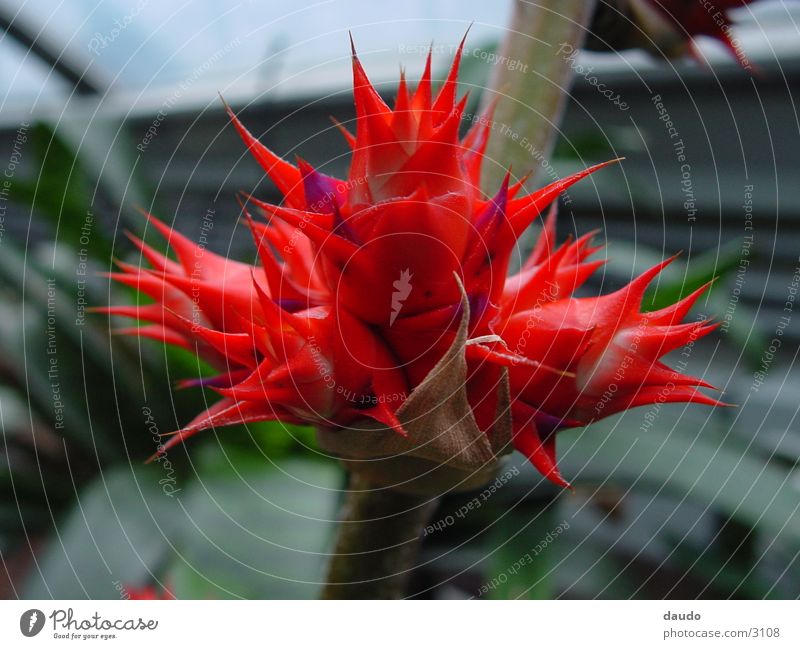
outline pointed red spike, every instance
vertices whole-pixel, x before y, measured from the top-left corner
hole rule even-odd
[[[365,415],[386,426],[392,429],[402,437],[407,438],[409,437],[408,433],[404,428],[401,421],[397,417],[395,413],[389,408],[387,404],[379,401],[374,407],[366,409],[360,410],[358,414]]]
[[[152,339],[157,341],[176,346],[192,351],[195,349],[185,337],[176,331],[162,325],[155,324],[141,327],[129,327],[114,329],[112,333],[119,335],[135,336]]]
[[[412,99],[412,105],[415,111],[430,111],[431,107],[431,75],[432,53],[432,45],[429,49],[424,70],[422,76]]]
[[[357,116],[360,118],[366,115],[381,115],[391,113],[391,110],[381,97],[369,79],[357,55],[351,33],[350,35],[352,55],[353,81],[356,110]]]
[[[144,214],[150,223],[157,229],[177,255],[181,265],[186,273],[191,273],[194,265],[197,245],[173,228],[168,226],[163,222],[150,213],[146,212]]]
[[[183,272],[181,265],[170,259],[167,256],[160,253],[130,232],[125,229],[125,234],[130,241],[140,250],[142,254],[153,267],[157,270],[174,273],[177,272]]]
[[[647,319],[655,325],[667,325],[676,324],[682,321],[699,298],[704,293],[712,286],[715,280],[711,280],[677,302],[659,310],[647,313]]]
[[[533,172],[529,171],[509,188],[509,200],[514,199],[524,186],[531,177]]]
[[[329,255],[338,262],[345,262],[357,251],[358,246],[337,234],[326,230],[315,224],[319,217],[316,213],[279,207],[259,200],[250,195],[246,195],[249,201],[253,203],[268,214],[282,220],[295,227],[300,228],[305,235],[320,247],[320,250]]]
[[[331,116],[330,118],[333,123],[344,137],[348,145],[351,150],[355,148],[356,142],[356,138],[340,121],[335,118]]]
[[[629,308],[639,309],[646,290],[649,285],[660,273],[663,269],[677,259],[680,253],[676,254],[651,267],[635,278],[626,286],[616,292],[605,297],[608,298],[619,297],[624,296],[624,304]]]
[[[523,366],[532,368],[554,374],[560,377],[566,377],[575,378],[575,373],[551,367],[517,354],[500,352],[489,348],[483,345],[476,344],[474,345],[468,345],[465,349],[465,355],[467,359],[472,360],[489,362],[506,367],[519,367]]]
[[[266,237],[266,233],[258,228],[256,224],[241,198],[237,194],[237,199],[244,215],[246,223],[251,233],[257,250],[257,254],[264,270],[269,288],[272,293],[278,294],[281,289],[282,270],[279,263],[269,249],[268,242],[264,240]]]
[[[170,449],[179,444],[198,432],[210,428],[220,427],[237,424],[279,419],[291,422],[294,418],[268,403],[253,401],[244,401],[238,402],[232,399],[223,399],[199,415],[183,428],[172,434],[163,435],[169,439],[147,461],[148,463],[156,460],[167,453]]]
[[[558,206],[556,202],[553,202],[549,210],[541,231],[531,254],[525,263],[522,270],[529,270],[540,264],[550,256],[555,245]]]
[[[558,181],[554,182],[535,192],[526,196],[510,201],[508,209],[509,218],[516,236],[519,237],[532,221],[540,214],[542,210],[555,200],[561,193],[580,180],[593,173],[609,165],[623,160],[623,158],[617,158],[587,168]]]
[[[93,306],[86,308],[88,312],[148,321],[155,322],[161,322],[164,311],[163,307],[159,304],[148,304],[146,305]]]
[[[409,94],[405,75],[405,71],[401,69],[396,99],[395,101],[394,112],[398,112],[409,111],[411,107],[410,106],[411,99]]]
[[[469,179],[476,188],[480,188],[485,153],[488,143],[491,130],[491,120],[484,122],[479,121],[476,125],[471,128],[464,140],[462,140],[462,146],[468,149],[468,152],[464,154],[464,164],[466,168]],[[527,177],[514,186],[510,191],[510,198],[514,197],[527,179]]]
[[[555,442],[555,435],[549,435],[546,440],[541,440],[535,426],[532,413],[526,413],[520,418],[520,408],[515,407],[513,412],[515,420],[513,442],[516,449],[526,456],[529,460],[543,476],[558,486],[565,488],[571,488],[570,484],[563,478],[557,466]],[[517,423],[519,418],[523,419],[527,418],[526,422]]]
[[[182,390],[199,387],[209,387],[213,388],[222,387],[229,387],[243,380],[250,374],[250,370],[246,368],[244,369],[234,370],[210,377],[201,377],[181,379],[177,380],[175,384],[176,390]]]
[[[674,389],[666,392],[664,386],[646,386],[636,391],[622,408],[630,408],[658,403],[692,403],[710,406],[729,406],[731,405],[703,394],[699,389],[678,386]]]
[[[257,353],[254,342],[248,333],[229,333],[208,328],[198,324],[177,314],[172,314],[186,324],[192,335],[206,343],[225,357],[247,367],[255,365]]]
[[[556,282],[565,296],[572,294],[585,284],[592,275],[607,262],[603,259],[583,263],[561,270],[557,273]]]
[[[302,318],[288,312],[283,309],[269,296],[264,291],[253,275],[252,281],[260,302],[266,320],[267,328],[276,331],[282,331],[290,327],[296,334],[306,339],[312,335],[311,329],[306,321]]]
[[[395,133],[399,142],[409,151],[416,137],[415,128],[415,119],[407,87],[404,73],[401,72],[400,82],[394,109],[391,126]]]
[[[484,154],[488,140],[488,136],[494,121],[493,118],[499,98],[495,97],[481,115],[476,119],[474,124],[470,127],[462,141],[462,146],[466,149],[475,153]]]
[[[279,191],[284,195],[287,205],[296,208],[302,208],[305,204],[302,181],[299,170],[275,154],[265,146],[247,130],[227,103],[225,103],[226,109],[237,131],[253,156],[275,184]]]
[[[289,382],[294,386],[298,386],[316,380],[320,375],[320,368],[315,355],[307,353],[304,348],[300,353],[296,353],[288,356],[285,363],[274,368],[268,375],[267,380],[273,384],[279,384],[283,382]]]
[[[460,169],[460,163],[458,133],[461,112],[465,101],[461,101],[453,110],[448,118],[444,120],[434,132],[428,137],[404,163],[399,170],[396,178],[386,180],[397,183],[402,182],[414,185],[419,184],[413,173],[421,170],[429,178],[429,169],[436,169],[440,175],[441,185],[446,180],[450,180],[463,191],[462,175]]]
[[[155,300],[162,300],[166,291],[165,276],[157,276],[152,273],[159,271],[151,271],[147,269],[136,269],[132,271],[126,264],[123,268],[128,272],[122,272],[100,273],[100,276],[108,278],[130,287],[138,290]]]
[[[673,369],[661,362],[655,362],[648,367],[644,376],[644,384],[647,386],[657,386],[662,387],[671,383],[677,386],[699,388],[704,388],[714,390],[718,390],[714,385],[698,377],[681,373]]]
[[[442,118],[450,114],[455,103],[456,87],[459,70],[466,39],[469,32],[469,27],[457,49],[448,75],[432,105],[432,111],[441,115]]]

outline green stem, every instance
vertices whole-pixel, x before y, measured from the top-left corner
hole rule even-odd
[[[548,161],[554,148],[573,76],[573,67],[569,55],[572,51],[577,52],[585,39],[586,30],[594,12],[595,0],[539,0],[535,2],[515,0],[509,31],[502,44],[500,61],[508,61],[507,65],[496,65],[489,86],[493,91],[485,94],[485,105],[498,98],[494,117],[495,123],[486,154],[498,164],[486,164],[484,174],[484,188],[490,195],[495,193],[510,164],[518,176],[534,171],[529,181],[532,188],[536,181],[536,171],[542,169],[542,161]]]
[[[423,530],[438,502],[435,498],[396,492],[385,488],[376,488],[365,478],[353,473],[343,507],[334,552],[331,558],[326,584],[322,593],[322,599],[402,599],[405,595],[409,578],[416,561]]]

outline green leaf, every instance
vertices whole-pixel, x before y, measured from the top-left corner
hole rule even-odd
[[[554,503],[545,504],[539,508],[531,509],[535,503],[519,503],[511,510],[505,513],[496,524],[492,526],[491,547],[496,549],[491,556],[488,572],[484,576],[488,585],[493,585],[488,592],[490,599],[549,599],[553,597],[554,556],[553,547],[556,537],[561,533]]]
[[[685,430],[679,422],[671,429],[659,434],[655,427],[646,433],[637,432],[642,414],[632,411],[620,417],[613,417],[589,426],[576,435],[564,432],[559,451],[562,471],[577,484],[597,483],[618,485],[637,490],[642,484],[649,489],[662,490],[702,503],[752,527],[756,527],[796,547],[800,546],[800,491],[792,471],[779,464],[748,453],[736,440],[720,431],[710,434],[715,426],[713,422],[695,430]]]
[[[642,311],[653,311],[673,304],[715,279],[722,280],[739,266],[741,255],[741,241],[731,241],[723,245],[694,256],[687,262],[680,263],[676,260],[662,272],[661,277],[648,289],[642,304]]]
[[[341,472],[335,464],[294,460],[277,465],[260,458],[232,458],[229,466],[208,473],[199,465],[197,480],[185,481],[170,474],[168,465],[113,469],[82,492],[77,507],[64,519],[40,562],[41,570],[32,576],[25,591],[26,598],[119,597],[119,585],[138,587],[159,582],[168,585],[179,598],[253,597],[268,598],[316,598],[324,573],[326,553],[333,531]],[[161,487],[172,479],[169,497]]]
[[[178,501],[165,495],[158,482],[163,476],[158,466],[139,467],[134,469],[122,467],[108,472],[81,492],[73,509],[59,524],[46,549],[39,557],[38,568],[33,570],[24,591],[25,598],[71,598],[110,599],[119,598],[119,584],[136,586],[152,582],[152,576],[166,560],[170,549],[168,540],[174,538],[179,530],[178,517],[181,512]]]

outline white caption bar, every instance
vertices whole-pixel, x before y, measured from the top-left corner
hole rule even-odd
[[[559,646],[595,646],[599,643],[619,648],[663,646],[800,647],[800,603],[793,601],[622,601],[495,601],[318,602],[314,601],[54,601],[0,601],[0,647],[90,646],[141,647],[185,646],[195,640],[206,646],[264,646],[268,647],[313,646],[383,649],[463,643],[465,647],[514,645],[522,647]]]

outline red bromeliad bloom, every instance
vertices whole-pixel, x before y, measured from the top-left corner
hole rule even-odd
[[[135,600],[173,600],[177,599],[168,587],[158,588],[153,585],[147,585],[140,587],[134,587],[125,585],[122,591],[127,595],[126,599]]]
[[[652,269],[616,293],[593,299],[572,296],[599,265],[588,237],[554,248],[554,216],[550,217],[527,264],[514,277],[507,277],[508,263],[522,233],[569,186],[604,165],[595,166],[527,195],[506,180],[490,198],[480,192],[481,165],[492,122],[488,115],[459,138],[466,100],[455,98],[460,48],[449,75],[434,97],[431,88],[430,55],[422,79],[412,94],[402,76],[393,109],[387,105],[371,84],[353,52],[356,117],[355,136],[341,128],[353,153],[347,180],[326,176],[301,159],[295,166],[274,155],[229,114],[246,145],[284,196],[281,206],[250,198],[244,213],[258,249],[260,266],[232,261],[200,248],[153,217],[148,217],[178,256],[174,262],[132,236],[152,268],[123,264],[113,278],[139,289],[155,301],[149,305],[107,307],[106,312],[151,323],[125,331],[193,349],[220,370],[215,377],[193,382],[215,389],[222,398],[171,437],[160,453],[206,427],[275,419],[341,430],[366,419],[407,436],[397,411],[452,345],[463,318],[468,314],[467,389],[470,407],[480,429],[489,434],[498,405],[492,389],[509,370],[514,445],[550,480],[565,485],[556,467],[554,433],[639,405],[670,401],[718,404],[697,390],[704,382],[673,371],[658,361],[662,355],[712,330],[708,322],[679,324],[701,291],[662,311],[639,313],[643,291],[667,262]]]
[[[692,39],[696,36],[709,36],[723,43],[744,68],[748,69],[752,67],[745,55],[733,37],[731,31],[731,22],[728,14],[730,10],[746,6],[753,0],[715,0],[711,3],[706,3],[695,0],[634,0],[631,5],[645,25],[656,27],[655,22],[663,23],[663,27],[673,32],[676,39],[688,43],[689,49],[696,58],[700,59]]]

